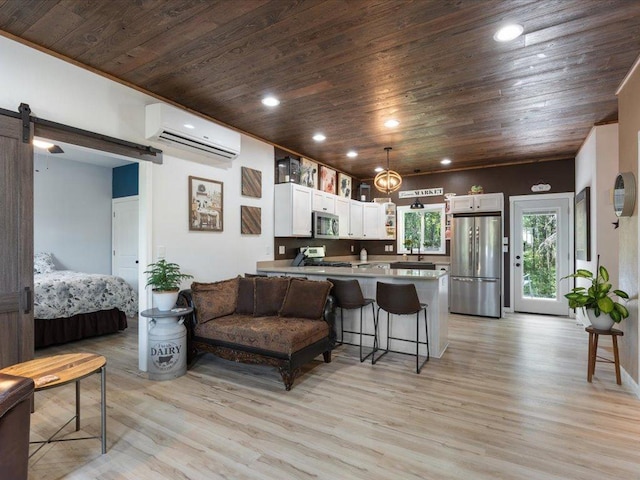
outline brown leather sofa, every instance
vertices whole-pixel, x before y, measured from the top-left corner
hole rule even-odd
[[[28,474],[29,435],[30,428],[31,398],[34,391],[34,383],[32,379],[4,374],[0,373],[0,477],[4,480],[27,480]]]
[[[184,323],[187,328],[187,360],[190,365],[198,352],[209,352],[226,359],[245,363],[264,364],[277,367],[287,391],[291,389],[296,376],[300,374],[302,366],[322,354],[326,363],[331,362],[331,352],[337,342],[334,324],[335,312],[334,299],[329,294],[332,286],[331,282],[282,277],[258,277],[246,278],[237,278],[211,283],[193,283],[191,289],[180,292],[179,305],[194,307],[194,313],[188,316]]]

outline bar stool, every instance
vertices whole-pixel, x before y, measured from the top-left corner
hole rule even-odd
[[[326,279],[333,284],[332,293],[336,300],[336,306],[340,308],[341,326],[341,335],[339,345],[344,344],[344,333],[360,334],[360,361],[362,362],[373,354],[373,349],[370,353],[363,357],[363,344],[362,339],[363,335],[375,337],[375,333],[371,334],[363,333],[363,308],[368,305],[371,305],[372,311],[372,317],[375,321],[375,315],[374,300],[364,297],[358,280],[343,280],[331,278]],[[360,308],[360,332],[344,330],[344,322],[343,313],[344,309],[350,310]]]
[[[625,332],[612,328],[609,330],[600,330],[590,326],[584,329],[589,333],[589,349],[588,372],[587,378],[588,382],[592,382],[592,378],[595,372],[595,366],[598,357],[603,362],[610,363],[614,363],[615,367],[616,379],[618,385],[621,385],[621,380],[617,336],[623,336]],[[598,341],[600,335],[608,335],[612,337],[614,360],[611,360],[597,355]]]
[[[381,282],[377,282],[376,301],[378,307],[374,326],[375,330],[374,347],[372,359],[372,364],[374,364],[381,358],[389,352],[389,339],[415,343],[416,345],[416,373],[419,374],[423,366],[430,358],[428,329],[427,318],[427,309],[428,305],[420,302],[414,284],[390,284]],[[405,315],[416,314],[416,340],[399,338],[390,336],[390,313],[396,315]],[[387,347],[382,354],[376,358],[375,354],[378,349],[378,338],[379,314],[381,309],[387,312]],[[421,310],[424,312],[425,335],[426,341],[422,343],[419,339],[419,319]],[[427,346],[427,353],[426,358],[420,365],[419,358],[419,346],[422,344]]]

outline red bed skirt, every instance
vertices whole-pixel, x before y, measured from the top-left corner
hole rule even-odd
[[[114,309],[83,314],[79,314],[68,318],[46,319],[34,319],[35,341],[35,348],[40,348],[52,345],[60,344],[82,339],[116,332],[127,328],[127,318],[125,313],[115,308]]]

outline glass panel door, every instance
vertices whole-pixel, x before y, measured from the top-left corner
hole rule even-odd
[[[517,200],[513,202],[514,214],[512,264],[512,273],[514,293],[514,311],[568,316],[569,311],[567,302],[563,295],[568,292],[569,282],[560,279],[569,273],[569,209],[570,203],[568,198]]]

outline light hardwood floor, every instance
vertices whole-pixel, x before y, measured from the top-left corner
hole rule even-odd
[[[357,347],[339,346],[330,364],[321,363],[321,357],[304,372],[289,393],[285,391],[275,368],[235,364],[206,354],[184,377],[164,382],[149,381],[137,368],[137,334],[135,321],[125,333],[37,351],[38,356],[81,351],[100,353],[107,357],[108,453],[101,456],[99,439],[48,444],[30,460],[30,480],[53,479],[427,479],[640,479],[640,401],[626,385],[617,386],[613,366],[598,363],[593,384],[587,383],[587,333],[571,319],[517,314],[499,320],[451,315],[450,345],[443,358],[430,360],[417,376],[413,357],[390,353],[374,366],[359,363]],[[32,438],[49,435],[74,412],[74,389],[71,385],[36,394],[36,412],[32,416]],[[83,379],[83,434],[99,435],[99,377]]]

